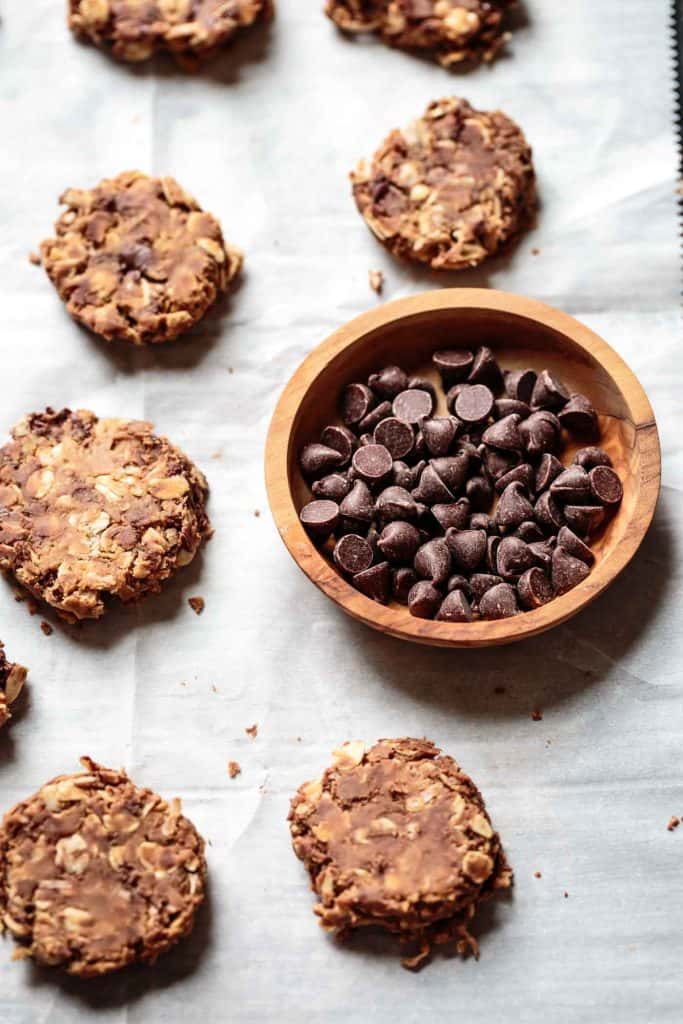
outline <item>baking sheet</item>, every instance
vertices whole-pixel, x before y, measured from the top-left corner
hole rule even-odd
[[[0,583],[1,633],[10,655],[31,667],[26,699],[0,741],[0,801],[3,810],[87,753],[169,796],[181,795],[186,811],[209,840],[210,900],[191,939],[149,969],[82,984],[10,959],[11,942],[0,947],[0,1019],[6,1024],[55,1024],[214,1021],[407,1022],[447,1018],[500,1023],[681,1021],[683,890],[680,883],[683,831],[666,832],[669,816],[683,813],[683,720],[681,348],[672,88],[668,0],[625,0],[618,4],[529,0],[507,57],[468,75],[453,74],[375,43],[345,41],[318,11],[321,0],[282,0],[273,28],[253,32],[198,77],[188,77],[165,63],[130,69],[69,38],[62,2],[5,0],[0,29],[0,170],[1,432],[26,412],[52,403],[151,420],[189,453],[209,476],[215,539],[159,598],[78,631],[58,624],[50,637]],[[594,606],[561,628],[511,649],[464,652],[418,649],[375,634],[340,614],[295,568],[271,524],[262,481],[262,453],[269,417],[284,383],[308,351],[338,325],[379,301],[366,284],[368,268],[384,269],[386,299],[445,284],[490,285],[545,299],[584,319],[623,355],[641,379],[654,405],[662,433],[665,485],[653,528],[629,570]],[[365,938],[343,948],[318,931],[303,869],[291,852],[285,820],[289,797],[300,782],[318,773],[340,740],[424,733],[455,755],[481,786],[517,874],[514,897],[480,916],[481,961],[464,963],[441,957],[417,976],[404,971],[385,942]],[[227,237],[247,251],[246,279],[227,307],[182,342],[151,353],[106,346],[71,323],[44,275],[25,258],[51,228],[59,192],[132,167],[175,176],[222,220]],[[538,227],[509,255],[456,278],[398,266],[376,243],[353,210],[345,174],[387,134],[448,92],[460,92],[482,109],[499,105],[521,123],[534,147],[543,205]],[[199,619],[186,603],[196,593],[207,601]],[[243,774],[230,781],[227,759],[239,760]],[[243,731],[257,721],[256,740]]]

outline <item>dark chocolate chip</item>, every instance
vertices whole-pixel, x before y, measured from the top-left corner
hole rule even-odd
[[[479,530],[483,529],[487,534],[499,534],[499,529],[493,518],[486,513],[478,512],[471,515],[469,523],[469,529],[475,530]]]
[[[501,536],[493,534],[488,536],[485,561],[486,567],[490,573],[497,574],[497,552],[501,542]]]
[[[374,442],[387,448],[394,460],[402,460],[412,451],[414,443],[414,432],[410,425],[394,417],[388,417],[379,423],[374,432]]]
[[[564,468],[559,459],[551,453],[547,453],[542,456],[537,469],[535,479],[535,489],[537,493],[547,490],[560,473],[562,473]]]
[[[395,486],[390,486],[381,491],[376,502],[375,511],[382,525],[397,520],[416,522],[418,515],[417,504],[409,491],[403,488]]]
[[[484,384],[496,393],[503,388],[503,376],[498,363],[493,352],[487,346],[482,346],[476,351],[470,372],[467,379],[469,383]]]
[[[347,426],[352,426],[359,423],[368,413],[376,403],[375,395],[366,385],[358,383],[352,383],[345,388],[342,399],[342,419]]]
[[[342,572],[352,576],[367,569],[372,565],[374,556],[372,546],[367,539],[355,534],[347,534],[338,541],[333,552],[333,559]]]
[[[521,460],[521,456],[519,452],[511,452],[499,450],[482,445],[480,448],[480,454],[486,471],[494,482],[509,473],[511,469],[520,464]]]
[[[589,480],[591,492],[595,499],[603,505],[612,506],[619,504],[623,497],[623,488],[620,478],[614,470],[607,466],[596,466],[590,471]]]
[[[470,512],[470,504],[467,498],[461,498],[454,502],[447,504],[437,504],[431,507],[431,513],[443,531],[446,532],[449,528],[464,529],[468,523]]]
[[[590,497],[591,483],[587,473],[581,466],[572,465],[557,476],[550,486],[550,491],[556,501],[572,504],[580,504]]]
[[[534,510],[528,498],[523,484],[518,481],[512,481],[502,493],[495,511],[495,521],[499,526],[510,529],[516,528],[523,522],[533,518]]]
[[[475,573],[470,578],[470,585],[473,602],[478,605],[485,593],[493,587],[504,581],[497,575],[485,573]]]
[[[498,620],[516,615],[519,611],[516,592],[510,584],[500,583],[487,590],[483,595],[479,603],[479,611],[482,618],[489,620]]]
[[[420,459],[412,468],[411,486],[416,488],[419,484],[420,478],[427,464],[424,459]]]
[[[384,562],[373,566],[353,576],[353,585],[366,596],[382,604],[387,604],[391,595],[391,571],[388,563]]]
[[[358,425],[359,432],[366,433],[373,433],[378,424],[392,415],[392,405],[388,402],[382,402],[374,408],[362,419]]]
[[[372,443],[358,449],[354,454],[352,462],[354,469],[359,477],[370,483],[377,483],[385,479],[391,474],[393,462],[390,452],[382,445]]]
[[[529,543],[529,550],[534,554],[535,563],[549,573],[551,568],[551,562],[552,554],[557,540],[553,537],[548,540],[541,541],[537,541]]]
[[[421,544],[421,538],[420,533],[416,527],[410,523],[403,521],[395,521],[388,524],[383,530],[378,541],[378,546],[384,557],[391,562],[404,564],[412,562]]]
[[[451,528],[446,531],[446,543],[457,566],[467,572],[472,572],[483,562],[487,547],[487,533],[482,530],[458,530]]]
[[[485,430],[482,440],[485,444],[501,450],[517,452],[522,450],[522,441],[519,430],[519,425],[522,420],[518,414],[513,413],[494,423]]]
[[[594,555],[590,548],[568,527],[564,526],[560,530],[557,537],[557,543],[572,556],[579,559],[588,565],[592,565],[594,561]]]
[[[569,401],[569,393],[560,381],[547,369],[541,371],[537,378],[532,392],[530,404],[535,409],[547,409],[553,411],[560,409]]]
[[[514,532],[514,536],[519,538],[528,544],[535,542],[543,542],[545,535],[536,522],[530,521],[525,521],[520,524]]]
[[[398,460],[393,462],[392,471],[392,481],[395,486],[402,487],[410,491],[414,485],[414,480],[413,469],[402,461]]]
[[[548,452],[552,452],[557,449],[560,433],[560,426],[557,420],[557,426],[541,412],[534,412],[525,420],[520,423],[519,430],[522,443],[529,456],[533,458],[539,457]]]
[[[564,519],[572,531],[582,538],[586,537],[595,532],[601,525],[605,517],[605,512],[603,506],[582,506],[566,505],[563,510]]]
[[[346,474],[340,473],[332,473],[321,478],[313,483],[311,489],[314,496],[320,499],[328,499],[340,503],[349,492],[352,485]]]
[[[303,507],[300,513],[300,520],[309,534],[318,539],[325,539],[334,531],[339,522],[339,506],[335,501],[322,499],[311,501]]]
[[[588,446],[577,451],[573,459],[573,463],[583,466],[588,472],[597,466],[602,465],[612,467],[612,461],[608,453],[599,447],[593,446]]]
[[[572,394],[569,400],[559,412],[558,417],[563,427],[571,433],[581,435],[585,437],[599,436],[599,426],[597,414],[592,404],[586,396],[579,394]]]
[[[380,534],[379,531],[373,522],[367,531],[365,538],[372,548],[373,554],[373,560],[378,561],[382,560],[380,556],[381,553],[378,544]]]
[[[415,570],[419,577],[430,580],[436,586],[444,585],[451,574],[451,553],[448,545],[443,538],[435,538],[420,547],[415,556],[414,563]]]
[[[362,522],[371,522],[374,514],[374,501],[367,485],[361,480],[355,480],[350,491],[340,504],[340,513],[346,519]]]
[[[439,371],[445,390],[466,379],[474,362],[473,352],[465,349],[437,350],[432,357],[432,361]]]
[[[411,377],[407,383],[407,389],[425,390],[431,395],[434,405],[436,405],[437,397],[436,388],[432,382],[423,378],[417,377]]]
[[[517,585],[517,589],[520,602],[524,608],[531,610],[547,603],[554,597],[552,583],[541,569],[537,567],[531,567],[520,578]]]
[[[322,432],[320,440],[322,444],[337,451],[342,457],[342,461],[338,464],[345,467],[350,461],[358,442],[356,435],[347,427],[339,425],[329,425]]]
[[[419,389],[407,389],[399,394],[393,401],[393,413],[395,417],[409,424],[418,424],[423,418],[431,416],[433,408],[433,400],[429,392]]]
[[[427,449],[432,456],[447,456],[456,437],[458,426],[455,417],[435,417],[426,419],[421,422],[421,430]]]
[[[442,594],[433,584],[426,580],[421,580],[414,584],[408,595],[408,605],[410,613],[414,616],[426,619],[432,619],[440,607],[442,600]]]
[[[431,465],[441,479],[451,492],[455,493],[461,488],[466,479],[469,466],[469,458],[464,452],[459,452],[451,456],[435,458],[430,460]]]
[[[471,622],[473,618],[472,610],[466,596],[462,590],[457,589],[448,593],[441,604],[438,612],[435,617],[437,621],[454,622]]]
[[[392,592],[395,600],[402,604],[407,604],[409,594],[412,588],[417,582],[417,577],[413,569],[405,567],[401,567],[392,571]]]
[[[477,511],[485,511],[490,507],[493,497],[493,488],[488,479],[482,476],[475,476],[470,478],[466,485],[465,492],[467,497],[470,502],[473,509]]]
[[[535,474],[532,466],[528,463],[522,463],[512,469],[502,476],[497,479],[495,483],[495,489],[498,493],[502,493],[511,483],[516,482],[521,483],[524,488],[529,494],[533,494],[535,489]]]
[[[422,431],[418,430],[415,436],[414,444],[413,457],[417,458],[424,461],[429,455]]]
[[[397,366],[392,366],[385,367],[377,373],[371,375],[368,379],[368,385],[380,399],[392,401],[401,392],[408,388],[408,380],[407,376],[403,370]]]
[[[433,465],[428,464],[421,474],[418,486],[411,493],[416,500],[430,506],[436,504],[453,503],[454,495],[440,477]]]
[[[374,438],[372,434],[368,433],[362,433],[359,438],[359,446],[363,447],[374,443]]]
[[[448,592],[456,590],[460,590],[469,598],[471,594],[471,588],[468,580],[464,575],[455,574],[450,576],[447,582],[446,588]]]
[[[589,575],[590,569],[585,563],[569,554],[562,546],[558,545],[554,550],[552,556],[552,583],[554,591],[558,596],[564,594],[578,585]]]
[[[463,422],[469,424],[476,424],[487,420],[492,411],[494,398],[492,392],[485,384],[465,385],[455,400],[454,409],[455,415]]]
[[[523,402],[528,405],[530,404],[535,384],[537,379],[536,371],[528,369],[513,370],[505,372],[504,377],[505,390],[509,398]]]
[[[521,421],[531,416],[531,408],[527,403],[510,398],[499,398],[494,403],[494,415],[498,420],[512,414],[518,414]]]
[[[497,572],[505,581],[515,581],[528,569],[535,565],[534,555],[526,543],[517,537],[507,536],[502,539],[497,551]]]
[[[563,512],[549,490],[542,493],[536,502],[534,508],[534,517],[541,528],[547,533],[554,533],[564,524],[565,520]]]
[[[446,395],[446,403],[448,411],[452,414],[454,413],[454,409],[457,398],[462,391],[468,385],[463,382],[455,385],[449,389]]]
[[[300,454],[300,465],[303,475],[310,479],[321,476],[340,466],[343,458],[338,451],[325,445],[317,443],[311,443],[304,446]]]

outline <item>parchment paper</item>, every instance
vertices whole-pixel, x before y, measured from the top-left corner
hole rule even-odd
[[[82,984],[10,959],[11,942],[0,948],[0,1020],[6,1024],[233,1022],[405,1022],[433,1020],[496,1022],[679,1022],[683,1011],[683,830],[667,833],[669,816],[683,813],[683,718],[681,352],[672,85],[666,1],[529,0],[508,54],[492,67],[459,76],[371,41],[346,42],[318,10],[323,0],[282,0],[273,28],[252,33],[196,78],[166,64],[127,68],[69,37],[62,0],[5,0],[0,31],[0,433],[26,412],[49,404],[150,419],[207,471],[216,535],[201,557],[155,600],[77,631],[58,624],[47,638],[8,584],[0,584],[1,634],[11,656],[31,667],[26,699],[0,739],[0,801],[3,810],[87,753],[169,796],[177,795],[207,839],[212,896],[192,938],[152,968]],[[509,649],[461,653],[415,648],[372,633],[335,610],[292,564],[269,518],[262,479],[262,451],[269,418],[284,383],[308,351],[338,325],[379,301],[367,285],[368,268],[384,269],[386,299],[444,284],[491,285],[542,298],[585,320],[626,358],[647,389],[658,416],[664,451],[664,490],[654,526],[629,570],[594,607],[554,632]],[[291,852],[285,818],[294,788],[319,772],[340,740],[425,733],[455,756],[481,786],[517,874],[514,898],[482,913],[480,963],[440,958],[417,976],[402,970],[392,947],[374,938],[342,947],[318,930],[304,871]],[[175,176],[222,220],[227,237],[247,251],[246,278],[232,301],[184,342],[148,354],[107,346],[71,323],[42,270],[28,264],[27,252],[52,230],[58,192],[131,167]],[[511,253],[476,272],[444,277],[399,266],[375,242],[353,209],[346,176],[353,163],[440,95],[459,92],[484,109],[499,105],[519,121],[534,147],[543,205],[538,228]],[[205,596],[206,612],[198,619],[186,604],[193,594]],[[227,759],[239,760],[243,774],[230,781]],[[256,721],[255,741],[243,731]]]

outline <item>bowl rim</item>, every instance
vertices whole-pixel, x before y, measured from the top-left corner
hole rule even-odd
[[[268,430],[265,453],[265,477],[270,508],[280,536],[293,559],[312,582],[349,615],[371,627],[393,636],[418,643],[449,647],[476,647],[510,643],[534,636],[567,620],[597,598],[627,565],[639,547],[653,519],[661,483],[661,453],[654,412],[640,382],[618,353],[593,331],[572,316],[542,302],[503,291],[469,288],[451,288],[425,292],[387,302],[344,323],[309,353],[290,378],[279,399]],[[541,607],[507,619],[458,624],[415,618],[404,606],[384,606],[364,596],[344,579],[312,542],[301,525],[289,483],[288,467],[295,424],[301,401],[321,371],[336,355],[378,328],[426,312],[473,309],[507,313],[532,320],[564,336],[597,360],[617,384],[633,415],[636,445],[640,453],[639,494],[621,541],[579,586]]]

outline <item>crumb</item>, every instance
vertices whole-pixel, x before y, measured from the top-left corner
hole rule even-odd
[[[258,724],[254,723],[252,726],[245,728],[245,732],[251,739],[255,739],[258,734]]]
[[[494,694],[498,695],[502,695],[506,693],[506,689],[505,686],[496,686],[494,689]]]
[[[541,251],[539,248],[532,248],[531,253],[535,256],[539,255]]]
[[[179,684],[182,685],[180,686],[187,687],[187,683],[186,681],[183,681]]]
[[[235,373],[234,372],[234,368],[233,367],[229,367],[228,369],[228,373],[231,374]]]
[[[135,124],[136,124],[140,123],[141,119],[141,117],[138,113],[131,118],[131,122]]]
[[[40,624],[41,630],[45,636],[49,636],[53,634],[54,631],[53,628],[47,621],[43,620]]]
[[[217,686],[216,688],[215,684],[212,684],[211,688],[214,693],[218,693],[219,692]]]
[[[237,761],[231,760],[228,763],[228,773],[230,778],[233,779],[241,773],[241,766]]]
[[[14,598],[15,602],[19,603],[23,603],[26,599],[26,595],[19,591],[14,591]]]
[[[219,460],[222,456],[222,451],[216,451],[211,456],[212,460]]]
[[[259,518],[261,514],[259,509],[255,509],[257,510],[254,510],[254,516],[257,518]]]
[[[37,266],[41,266],[41,258],[39,254],[31,250],[28,255],[28,259],[31,264]]]
[[[546,746],[550,746],[552,743],[551,739],[546,739]]]
[[[543,717],[542,711],[538,709],[534,709],[531,713],[531,717],[533,721],[541,721]]]
[[[36,601],[29,597],[27,606],[29,612],[31,616],[33,616],[38,613],[39,607]]]
[[[541,872],[537,870],[537,871],[534,872],[534,877],[537,879],[543,878]]]
[[[297,736],[296,738],[297,742],[301,742],[302,738],[301,736]]]
[[[188,603],[192,609],[197,615],[201,615],[204,610],[205,606],[205,600],[200,596],[196,596],[188,599]]]
[[[384,276],[382,270],[370,270],[368,273],[369,284],[371,288],[375,293],[380,294],[382,290],[384,282]]]
[[[569,895],[567,891],[563,891],[565,892],[563,894],[565,899],[568,898]]]
[[[667,825],[668,831],[672,832],[679,826],[681,822],[680,818],[676,816],[672,816],[669,821]]]

